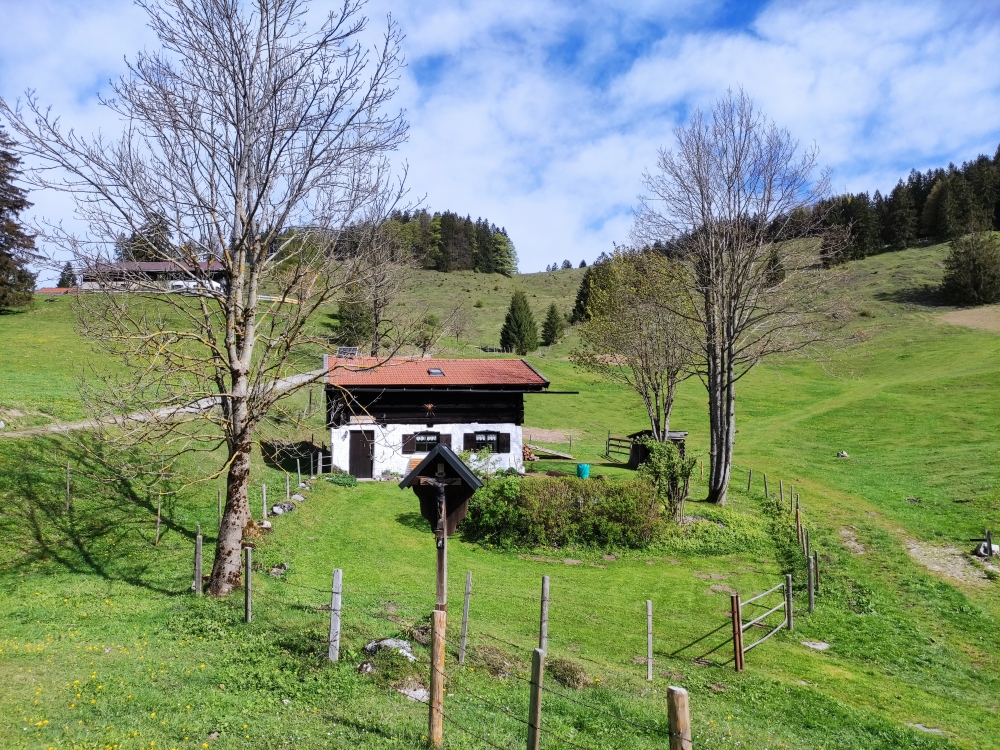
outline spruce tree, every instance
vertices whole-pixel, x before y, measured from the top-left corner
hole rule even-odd
[[[14,184],[14,180],[20,172],[21,159],[13,153],[14,142],[0,129],[0,308],[21,307],[30,303],[33,295],[36,275],[29,271],[27,265],[34,256],[34,239],[26,231],[18,219],[20,213],[32,205],[26,198],[26,192]]]
[[[546,346],[550,346],[558,342],[562,335],[565,329],[565,319],[559,311],[555,303],[552,303],[548,309],[547,314],[542,326],[542,344]]]
[[[893,189],[888,199],[888,244],[898,248],[905,248],[910,246],[916,241],[917,217],[914,201],[910,192],[901,179]]]
[[[944,262],[946,270],[941,289],[945,298],[957,304],[974,305],[988,304],[1000,301],[1000,242],[991,231],[975,231],[953,241],[949,255]]]
[[[519,355],[524,356],[538,348],[538,329],[526,296],[523,291],[517,290],[513,295],[500,335],[500,345],[502,349],[515,352]]]
[[[71,263],[67,261],[62,270],[58,281],[57,286],[61,288],[75,287],[77,284],[76,276]]]

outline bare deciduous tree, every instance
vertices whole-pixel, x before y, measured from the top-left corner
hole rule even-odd
[[[411,337],[413,326],[406,311],[398,308],[399,297],[416,264],[410,251],[401,241],[397,227],[389,222],[377,226],[359,227],[356,231],[361,234],[360,240],[363,244],[359,246],[361,263],[350,293],[369,311],[371,331],[370,355],[376,357],[397,351]]]
[[[465,341],[475,336],[477,331],[476,323],[471,311],[467,305],[463,303],[455,307],[451,319],[450,331],[455,340],[460,349]]]
[[[115,364],[91,392],[95,409],[113,426],[106,434],[115,442],[155,446],[169,471],[183,452],[225,447],[226,462],[209,476],[227,475],[227,497],[210,584],[211,594],[225,596],[240,580],[240,542],[251,519],[247,493],[254,433],[278,400],[317,380],[322,340],[312,331],[312,315],[366,270],[365,246],[356,253],[344,252],[341,240],[346,227],[379,226],[402,194],[387,158],[407,135],[403,114],[387,112],[401,64],[400,33],[391,18],[378,46],[369,51],[359,42],[366,25],[362,0],[345,0],[314,32],[305,28],[306,0],[140,0],[163,50],[139,54],[103,104],[119,116],[125,129],[119,139],[85,138],[64,129],[32,92],[15,105],[0,101],[0,108],[37,168],[29,176],[35,186],[73,193],[78,213],[89,229],[83,237],[52,225],[40,228],[46,242],[72,252],[93,293],[79,296],[82,329]],[[122,237],[136,237],[156,222],[170,237],[168,252],[151,242],[145,250],[162,255],[156,267],[113,263],[115,243]],[[156,269],[171,280],[169,289],[150,275]]]
[[[819,280],[817,243],[802,239],[814,236],[818,213],[802,211],[826,195],[829,186],[826,172],[813,179],[818,154],[814,147],[802,150],[789,133],[764,116],[742,89],[719,100],[708,119],[696,110],[687,126],[676,129],[676,151],[660,149],[656,170],[643,175],[647,195],[641,196],[632,238],[640,244],[659,241],[687,267],[687,302],[676,311],[688,317],[699,328],[698,369],[709,395],[710,437],[709,500],[724,504],[729,483],[736,427],[735,412],[737,381],[768,355],[799,349],[818,339],[815,324],[825,316],[816,290]]]
[[[682,283],[684,272],[677,263],[658,253],[617,250],[607,263],[600,283],[592,286],[588,306],[590,319],[580,327],[581,345],[571,353],[571,360],[609,381],[621,383],[639,394],[647,411],[654,439],[660,442],[667,441],[677,384],[691,374],[690,344],[691,328],[688,317],[678,314],[686,298]]]

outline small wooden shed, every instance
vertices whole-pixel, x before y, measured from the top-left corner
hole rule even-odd
[[[652,437],[652,430],[643,430],[627,436],[632,441],[627,465],[629,469],[636,470],[639,466],[648,457],[649,452],[645,445],[639,440],[644,437]],[[685,440],[688,434],[688,431],[668,431],[668,440],[677,446],[679,454],[683,458],[685,454]]]

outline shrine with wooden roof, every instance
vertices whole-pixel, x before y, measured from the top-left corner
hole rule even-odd
[[[497,470],[512,468],[523,472],[524,394],[547,392],[550,382],[524,359],[465,359],[397,358],[385,362],[371,357],[328,357],[326,361],[326,410],[333,464],[360,479],[378,477],[387,472],[404,476],[438,445],[444,445],[456,451],[490,449],[492,466]]]

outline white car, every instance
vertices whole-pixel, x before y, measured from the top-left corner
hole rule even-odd
[[[192,292],[197,293],[203,290],[207,290],[215,292],[219,292],[223,291],[222,285],[218,282],[210,280],[205,281],[189,280],[174,280],[169,283],[169,288],[171,291],[184,292]]]

